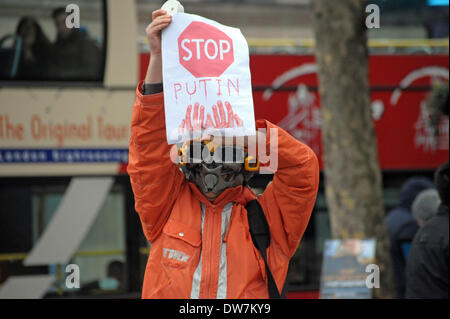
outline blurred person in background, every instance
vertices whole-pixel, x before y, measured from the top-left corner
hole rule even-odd
[[[53,44],[52,77],[59,79],[74,80],[98,80],[101,75],[101,51],[94,40],[89,37],[86,29],[69,28],[65,25],[68,14],[63,6],[54,10],[52,16],[57,32],[57,37],[55,43]]]
[[[45,78],[47,75],[47,69],[50,61],[51,43],[36,20],[36,19],[30,16],[27,16],[20,19],[16,29],[16,35],[21,39],[21,52],[17,78],[23,80],[35,80]]]
[[[118,260],[113,260],[108,263],[105,277],[83,284],[81,289],[82,293],[88,293],[91,291],[107,291],[124,290],[125,288],[124,263]]]
[[[435,39],[449,38],[449,12],[448,8],[436,7],[429,7],[425,12],[424,25],[428,38]]]
[[[422,227],[425,223],[428,220],[438,212],[438,209],[441,202],[438,191],[434,189],[425,190],[418,194],[413,203],[412,208],[412,212],[413,216],[420,227]]]
[[[387,214],[386,220],[390,242],[390,252],[393,263],[396,292],[396,297],[400,299],[404,299],[405,289],[405,278],[406,256],[405,251],[410,245],[419,227],[411,212],[413,201],[420,192],[427,189],[434,188],[432,181],[424,177],[410,177],[403,185],[400,191],[398,206]]]
[[[108,264],[107,273],[107,280],[100,281],[100,288],[106,290],[124,290],[125,287],[124,264],[122,261],[114,260]]]
[[[448,204],[449,188],[449,164],[448,162],[439,167],[435,174],[435,182],[441,201],[437,214],[425,223],[415,236],[407,262],[406,273],[406,298],[417,299],[448,299],[449,293],[449,275],[448,271],[449,255],[449,208]]]

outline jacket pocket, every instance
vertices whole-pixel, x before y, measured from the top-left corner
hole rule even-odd
[[[162,264],[172,267],[183,268],[197,260],[200,253],[201,240],[202,240],[201,232],[189,226],[172,219],[169,219],[164,228],[163,231],[164,238],[162,248]]]

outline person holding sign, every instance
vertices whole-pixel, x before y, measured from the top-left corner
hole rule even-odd
[[[226,138],[208,133],[197,139],[184,141],[181,147],[169,145],[167,131],[167,102],[163,95],[167,85],[163,81],[163,58],[160,32],[176,20],[163,10],[155,10],[152,15],[152,21],[146,30],[151,56],[145,80],[138,85],[132,116],[128,171],[135,198],[135,207],[140,217],[144,233],[151,245],[142,291],[142,298],[261,298],[278,297],[284,285],[290,259],[296,250],[308,223],[314,205],[319,183],[319,167],[317,157],[311,149],[265,119],[256,121],[257,134],[243,139],[235,137]],[[228,105],[223,101],[214,105],[209,126],[218,130],[242,128],[234,115],[233,104]],[[262,171],[264,167],[274,173],[274,179],[258,199],[247,185],[247,181],[257,170]],[[251,213],[259,209],[271,235],[267,250],[255,246],[260,241],[250,220]],[[206,127],[206,106],[201,116],[201,106],[193,104],[189,114],[184,119],[184,128],[190,125],[199,129]],[[270,163],[262,159],[270,148]],[[229,47],[223,44],[224,52]]]

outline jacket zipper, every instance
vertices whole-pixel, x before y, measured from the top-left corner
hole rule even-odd
[[[211,299],[216,297],[214,296],[213,298],[212,293],[213,268],[212,266],[214,263],[213,258],[213,249],[215,241],[214,240],[214,229],[216,225],[216,221],[218,213],[215,209],[211,209],[209,213],[205,211],[205,218],[209,217],[207,225],[206,223],[207,229],[207,233],[208,235],[206,239],[207,247],[206,248],[208,258],[205,261],[205,263],[207,270],[205,274],[205,290],[204,297]]]
[[[216,225],[216,219],[217,211],[214,209],[212,212],[212,221],[210,229],[210,235],[209,240],[210,244],[208,248],[209,248],[209,257],[210,255],[209,262],[209,272],[208,283],[207,288],[208,286],[207,295],[209,299],[213,298],[211,288],[212,290],[213,270],[213,266],[214,262],[212,257],[213,257],[214,238],[214,228]]]

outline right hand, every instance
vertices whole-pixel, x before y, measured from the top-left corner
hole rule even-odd
[[[146,30],[146,34],[149,44],[150,52],[152,56],[161,55],[161,31],[165,28],[170,24],[172,20],[172,16],[168,15],[165,10],[160,9],[152,12],[152,22],[147,26]]]

